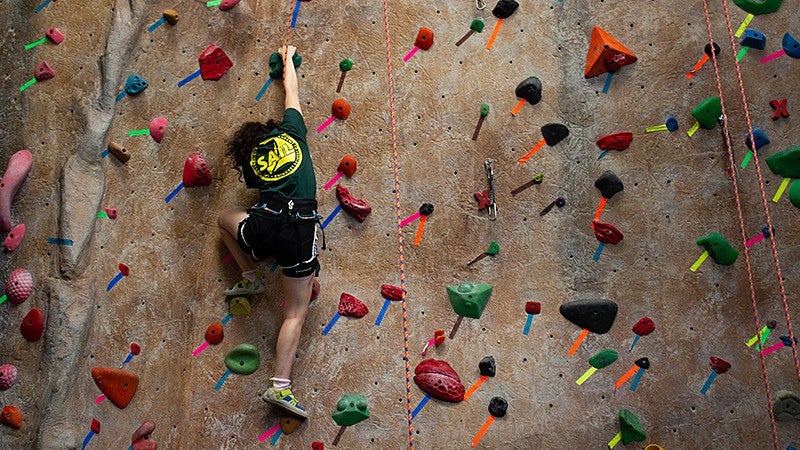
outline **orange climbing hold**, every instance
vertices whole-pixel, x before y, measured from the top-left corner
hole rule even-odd
[[[139,380],[138,375],[128,371],[120,369],[104,367],[96,367],[91,369],[92,377],[100,390],[114,405],[121,409],[126,408],[137,391]]]
[[[589,48],[586,61],[585,74],[585,78],[591,78],[609,72],[615,71],[626,65],[631,64],[638,59],[635,54],[600,27],[594,27],[592,31]]]

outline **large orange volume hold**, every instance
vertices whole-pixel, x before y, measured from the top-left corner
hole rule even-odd
[[[634,62],[638,59],[635,54],[605,31],[599,27],[594,27],[592,31],[586,62],[585,73],[585,78],[591,78],[604,73],[615,71],[624,66]]]
[[[93,379],[98,387],[114,405],[121,409],[127,407],[137,390],[139,382],[139,377],[134,373],[120,369],[104,367],[96,367],[91,370]]]

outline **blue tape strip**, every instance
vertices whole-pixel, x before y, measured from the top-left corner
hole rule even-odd
[[[127,364],[131,361],[134,356],[135,355],[131,352],[130,351],[128,355],[122,364],[123,366]]]
[[[706,393],[710,387],[717,375],[717,373],[716,372],[712,370],[712,371],[708,378],[703,386],[700,391],[703,395],[706,395]]]
[[[596,262],[600,260],[599,259],[604,248],[605,244],[601,242],[600,242],[596,251],[592,259]]]
[[[629,350],[629,352],[632,352],[633,349],[638,342],[641,337],[639,334],[635,335],[634,339]]]
[[[95,433],[91,429],[83,441],[82,445],[81,450],[84,450],[87,445],[94,435]]]
[[[107,292],[111,290],[123,277],[123,275],[120,271],[109,283],[107,286],[106,290]]]
[[[321,229],[325,229],[330,222],[342,209],[341,204],[339,204],[331,213],[325,220],[320,227]]]
[[[635,391],[635,390],[639,383],[645,370],[644,368],[639,368],[639,369],[635,375],[631,385],[630,387],[630,391]]]
[[[201,74],[201,72],[198,68],[198,70],[185,78],[183,80],[179,81],[178,86],[179,88],[186,84]]]
[[[339,319],[340,315],[337,310],[330,322],[327,325],[322,332],[322,335],[327,335],[333,326],[337,321]]]
[[[107,148],[106,151],[105,149],[101,154],[101,158],[104,158],[108,156],[110,152]]]
[[[291,26],[290,26],[293,30],[296,26],[297,18],[298,17],[301,5],[301,0],[296,0],[296,5],[294,9],[293,14],[291,21]]]
[[[161,18],[154,23],[149,27],[148,28],[148,32],[152,32],[164,23],[165,23],[166,19],[162,16]]]
[[[256,101],[260,101],[267,89],[271,84],[273,80],[270,76],[255,97]]]
[[[73,245],[73,241],[69,239],[59,238],[48,238],[48,242],[49,244],[58,245],[64,245],[71,246]]]
[[[35,8],[34,12],[36,13],[40,12],[43,8],[47,6],[52,0],[44,0],[40,5]]]
[[[118,102],[124,98],[127,94],[125,90],[124,90],[117,95],[115,102]]]
[[[533,321],[534,315],[532,314],[527,314],[527,319],[525,325],[523,329],[522,334],[526,336],[529,334],[530,328]]]
[[[599,160],[605,157],[609,152],[609,150],[603,150],[599,156],[598,156],[597,160]]]
[[[416,417],[416,416],[421,410],[428,402],[431,398],[430,395],[426,394],[425,396],[416,407],[413,411],[411,416],[412,420]]]
[[[274,446],[278,441],[282,434],[283,434],[281,429],[278,429],[274,435],[272,437],[270,441],[270,444]]]
[[[605,94],[607,94],[613,77],[614,71],[609,71],[602,92]]]
[[[223,384],[232,372],[230,370],[226,370],[226,371],[217,383],[214,388],[215,391],[219,391]]]
[[[165,198],[165,202],[168,203],[182,190],[184,186],[184,185],[183,181]]]
[[[224,325],[228,323],[231,319],[233,316],[233,315],[229,313],[222,319],[221,323]]]
[[[376,319],[375,324],[377,326],[379,326],[382,322],[384,316],[386,312],[387,311],[391,301],[387,299],[384,299],[384,303]]]

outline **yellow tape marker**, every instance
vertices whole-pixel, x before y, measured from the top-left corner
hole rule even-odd
[[[784,178],[781,184],[772,199],[773,202],[776,203],[778,202],[788,186],[791,181],[791,178]]]
[[[704,251],[703,253],[690,268],[690,271],[695,272],[708,257],[709,255],[708,251]]]

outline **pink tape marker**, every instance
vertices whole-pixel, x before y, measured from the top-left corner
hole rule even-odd
[[[784,347],[785,345],[782,341],[778,343],[773,345],[765,349],[762,353],[763,355],[767,355],[780,349]]]
[[[335,175],[325,184],[323,189],[327,191],[328,190],[340,179],[343,174],[341,173],[343,172],[337,172],[337,174]]]
[[[205,341],[195,349],[192,353],[193,356],[196,357],[206,349],[210,344],[206,341]]]
[[[434,42],[434,35],[433,31],[425,27],[421,27],[419,31],[414,43],[414,46],[411,51],[408,52],[403,59],[404,62],[408,62],[408,60],[416,54],[420,49],[424,50],[428,50],[432,46]]]
[[[766,56],[760,60],[760,64],[765,64],[786,54],[785,50],[781,49],[781,50]]]
[[[279,430],[280,430],[280,423],[279,423],[268,429],[265,433],[258,437],[258,440],[260,443],[264,441]]]
[[[321,132],[329,126],[335,120],[335,116],[331,116],[323,122],[316,130],[317,134]]]
[[[404,219],[400,224],[400,226],[403,227],[407,225],[415,220],[419,219],[421,217],[421,213],[419,211]]]
[[[104,401],[106,397],[105,394],[100,394],[95,400],[95,404],[98,405]]]
[[[416,54],[420,49],[419,47],[415,46],[404,56],[403,61],[405,62],[409,62],[407,61]]]

